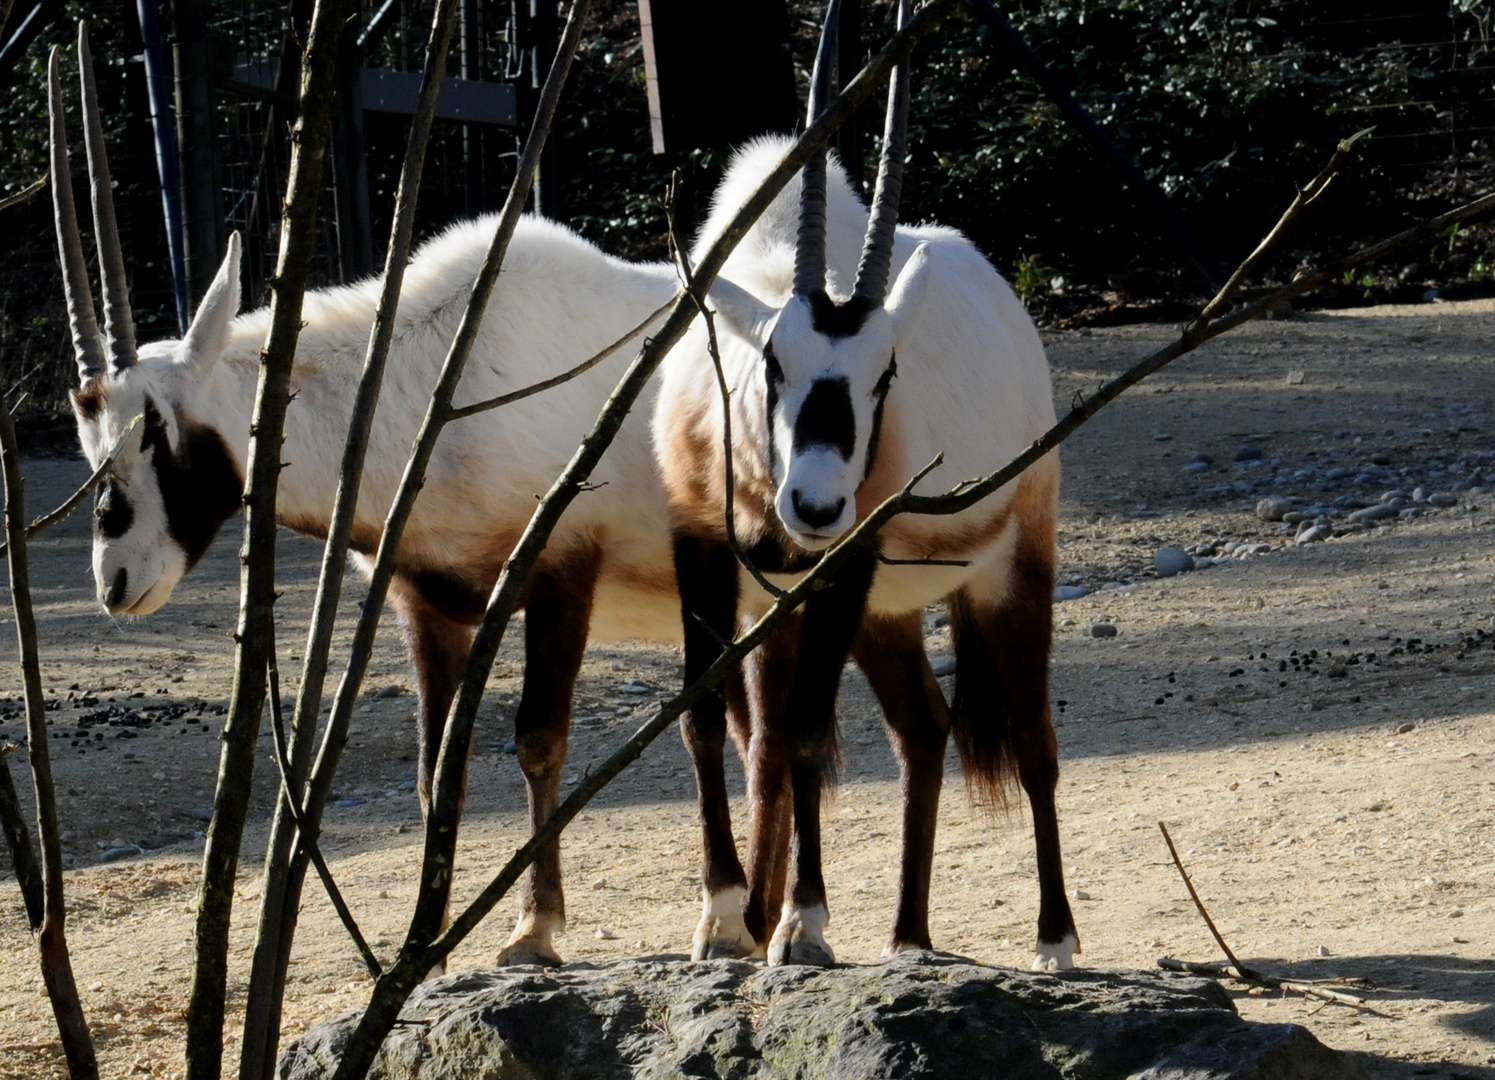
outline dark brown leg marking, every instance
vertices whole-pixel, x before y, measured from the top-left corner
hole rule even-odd
[[[1015,553],[1009,594],[992,609],[979,608],[961,593],[951,600],[951,621],[957,657],[954,729],[970,786],[988,802],[1002,802],[1005,785],[1015,770],[1032,806],[1040,894],[1038,940],[1041,957],[1077,933],[1065,892],[1055,796],[1059,772],[1057,746],[1048,700],[1048,671],[1052,626],[1053,562],[1021,536]]]
[[[785,913],[767,950],[769,962],[827,964],[834,958],[822,935],[828,917],[822,868],[820,813],[827,773],[836,763],[834,708],[842,671],[862,616],[875,565],[875,555],[869,553],[853,558],[834,579],[832,586],[813,595],[806,604],[797,663],[786,709],[788,752],[794,822],[794,837]]]
[[[766,949],[780,918],[787,873],[792,809],[790,791],[785,718],[800,639],[801,618],[792,615],[779,630],[745,658],[745,678],[752,735],[743,755],[746,768],[750,815],[748,849],[748,898],[745,915],[748,929],[761,949]]]
[[[922,614],[916,612],[889,618],[866,617],[851,651],[882,706],[899,765],[903,804],[899,894],[893,926],[885,954],[932,947],[928,927],[928,903],[939,801],[951,717],[940,687],[923,650]]]
[[[702,875],[705,909],[693,943],[693,959],[740,957],[753,950],[741,925],[740,901],[747,884],[733,836],[724,766],[727,731],[727,698],[733,694],[730,686],[723,693],[702,699],[681,718],[681,733],[695,770],[702,827]],[[722,642],[732,639],[737,613],[737,563],[726,543],[681,533],[674,540],[674,563],[682,610],[686,686],[700,678],[722,652]]]

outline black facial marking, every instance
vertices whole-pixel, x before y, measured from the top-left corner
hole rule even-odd
[[[127,533],[133,522],[133,508],[120,483],[115,478],[107,478],[98,485],[94,514],[96,533],[107,539],[116,539]]]
[[[766,397],[765,396],[766,414],[771,423],[777,412],[779,395],[779,386],[784,382],[784,374],[770,342],[764,349]],[[777,475],[778,464],[777,459],[777,449],[773,438],[768,438],[768,448],[770,475]]]
[[[860,332],[868,314],[880,305],[865,297],[854,296],[843,304],[837,304],[822,290],[817,290],[809,295],[812,312],[812,326],[815,331],[830,338],[849,338]]]
[[[180,445],[174,454],[169,444],[166,426],[153,400],[146,398],[142,452],[152,450],[151,460],[165,509],[169,533],[186,554],[188,570],[203,556],[222,524],[240,508],[244,482],[221,436],[213,429],[192,423],[177,413]]]
[[[897,375],[896,357],[894,358],[874,389],[875,403],[868,443],[868,449],[862,482],[867,479],[874,466],[879,446],[885,401],[893,380]]]
[[[823,446],[833,448],[844,460],[850,461],[855,449],[855,418],[848,379],[843,377],[818,379],[813,382],[795,420],[793,432],[793,447],[797,453],[811,447]]]

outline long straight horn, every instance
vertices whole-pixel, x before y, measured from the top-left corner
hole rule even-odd
[[[58,47],[51,49],[48,66],[49,141],[50,175],[58,248],[73,346],[82,385],[105,373],[104,354],[96,318],[86,262],[77,223],[71,183],[65,117],[60,85]]]
[[[905,59],[891,74],[883,145],[869,225],[859,263],[853,295],[880,305],[886,298],[903,178],[909,107],[909,62]],[[898,0],[897,27],[902,30],[909,16],[910,0]]]
[[[826,277],[826,152],[821,150],[809,159],[803,168],[799,223],[795,263],[794,294],[803,296],[824,290]],[[840,0],[829,0],[812,76],[809,101],[808,123],[813,124],[824,111],[836,91],[836,61]]]
[[[112,196],[112,189],[86,23],[80,19],[78,45],[85,137],[91,185],[92,206],[101,282],[102,299],[109,363],[113,371],[128,368],[136,362],[136,341],[122,251]]]

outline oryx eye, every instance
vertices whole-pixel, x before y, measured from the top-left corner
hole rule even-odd
[[[766,346],[763,353],[766,373],[770,381],[777,384],[784,383],[785,375],[771,345]]]
[[[879,379],[874,391],[874,396],[880,397],[885,396],[890,388],[892,380],[897,377],[897,371],[896,358],[894,358]]]

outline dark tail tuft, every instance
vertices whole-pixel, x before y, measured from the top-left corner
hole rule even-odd
[[[958,595],[950,601],[950,619],[957,664],[952,709],[952,730],[963,767],[968,793],[985,811],[1006,813],[1010,809],[1012,792],[1017,779],[1017,760],[1013,750],[1013,729],[1006,707],[1002,673],[989,649],[966,596]]]

